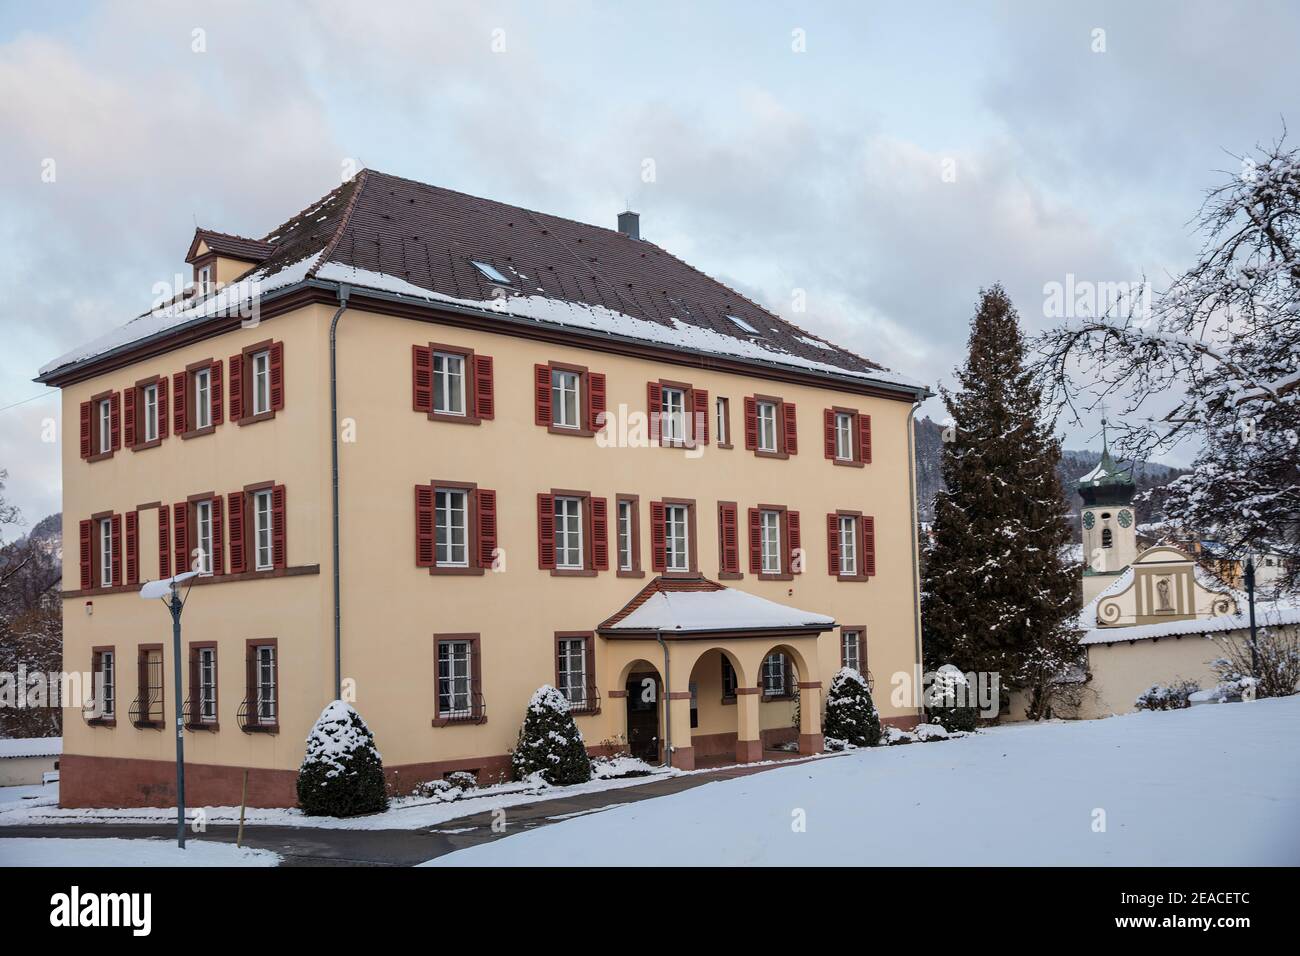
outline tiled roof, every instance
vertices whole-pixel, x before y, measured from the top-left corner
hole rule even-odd
[[[656,577],[644,587],[621,609],[602,623],[600,629],[610,628],[618,624],[655,594],[671,592],[692,591],[716,591],[726,589],[723,585],[705,578],[672,578]]]

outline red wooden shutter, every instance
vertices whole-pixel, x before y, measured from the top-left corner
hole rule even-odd
[[[750,571],[755,574],[762,573],[762,543],[761,514],[760,509],[750,508],[748,512],[750,564]]]
[[[92,456],[91,427],[91,403],[87,401],[80,404],[80,455],[83,460]]]
[[[434,549],[434,489],[428,484],[415,485],[415,525],[416,567],[431,567],[435,564]]]
[[[609,569],[608,524],[607,498],[602,497],[594,497],[590,499],[592,521],[592,564],[595,570],[604,571]]]
[[[168,400],[168,387],[166,378],[159,378],[156,384],[157,417],[158,425],[158,438],[163,439],[168,437],[170,424],[168,412],[169,405]]]
[[[188,537],[188,502],[178,502],[173,507],[173,546],[175,574],[180,574],[191,570]]]
[[[211,537],[211,545],[212,549],[211,564],[214,575],[221,575],[225,574],[224,540],[223,501],[221,495],[214,495],[211,504],[211,520],[212,524]]]
[[[730,503],[719,504],[720,544],[720,565],[722,573],[735,574],[739,573],[738,532],[738,524],[737,505]]]
[[[167,505],[161,504],[158,508],[159,579],[166,579],[172,577],[171,562],[170,517],[170,510]]]
[[[798,449],[796,418],[796,406],[791,403],[781,402],[781,410],[784,440],[784,450],[786,454],[793,455],[797,453]]]
[[[275,485],[272,489],[272,561],[274,569],[283,569],[287,567],[286,491],[285,485]]]
[[[876,558],[874,524],[874,517],[864,515],[861,519],[863,532],[863,573],[873,577],[876,573]]]
[[[649,435],[651,443],[658,445],[660,438],[661,431],[660,424],[660,417],[662,413],[662,386],[656,382],[648,382],[647,412],[649,421]]]
[[[187,431],[186,385],[188,380],[187,372],[179,372],[174,374],[172,378],[173,390],[173,432],[179,436]]]
[[[473,360],[474,366],[474,392],[475,412],[476,416],[482,419],[494,419],[494,399],[493,360],[491,356],[475,355]]]
[[[133,385],[124,392],[124,439],[127,447],[134,447],[137,439],[136,418],[136,389]]]
[[[602,427],[607,408],[606,376],[602,373],[593,373],[588,373],[588,418],[587,427],[591,430],[598,430]]]
[[[110,446],[113,452],[121,448],[121,412],[120,393],[114,391],[110,396]]]
[[[833,576],[838,576],[840,572],[839,565],[839,516],[833,512],[826,515],[827,523],[828,573]]]
[[[482,716],[483,705],[482,690],[482,672],[480,642],[474,639],[470,644],[470,665],[471,715],[476,719]]]
[[[554,496],[547,494],[539,493],[537,497],[538,515],[538,560],[540,569],[554,569],[556,564],[554,524]]]
[[[238,491],[227,494],[227,505],[229,529],[230,568],[232,574],[244,573],[247,569],[247,554],[244,530],[245,524],[245,492]]]
[[[474,493],[477,503],[478,529],[478,566],[488,570],[492,569],[498,542],[497,496],[495,490],[479,489]]]
[[[758,442],[757,400],[752,397],[745,397],[744,402],[744,424],[745,444],[746,450],[757,450]]]
[[[271,345],[269,364],[269,394],[271,409],[275,411],[283,410],[285,401],[284,372],[284,347],[282,342],[276,342]]]
[[[244,418],[244,385],[243,381],[244,357],[241,353],[230,357],[229,362],[230,374],[229,411],[231,422],[237,422]]]
[[[824,409],[824,454],[827,459],[834,459],[836,455],[836,412],[832,409]]]
[[[94,586],[92,570],[93,524],[92,520],[80,520],[79,525],[80,553],[80,578],[81,588],[86,591]]]
[[[224,424],[223,365],[222,361],[218,360],[210,364],[210,387],[209,391],[210,405],[210,421],[213,426]]]
[[[787,511],[786,515],[787,533],[789,552],[787,567],[788,573],[803,573],[803,563],[801,559],[796,567],[796,558],[801,550],[801,539],[800,516],[798,511]]]
[[[709,421],[708,394],[707,390],[693,389],[694,433],[697,444],[707,445],[709,441]]]
[[[858,460],[864,463],[871,463],[872,457],[871,416],[863,414],[858,416],[859,445],[858,450]]]
[[[139,552],[138,511],[130,511],[125,514],[125,584],[130,585],[137,585],[139,581]]]
[[[538,426],[549,427],[553,424],[551,398],[551,370],[549,365],[535,364],[534,368],[535,422]]]
[[[428,413],[432,411],[432,351],[428,346],[412,345],[412,366],[413,410]]]
[[[112,568],[112,583],[114,587],[122,585],[123,564],[122,559],[122,519],[120,514],[113,514],[110,521]]]
[[[663,573],[666,569],[666,512],[665,505],[661,502],[652,501],[650,505],[651,527],[652,570]]]

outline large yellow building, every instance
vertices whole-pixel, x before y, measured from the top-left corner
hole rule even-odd
[[[563,689],[593,753],[623,748],[680,766],[757,758],[780,744],[819,751],[823,688],[844,662],[881,677],[877,702],[886,721],[907,726],[919,711],[890,704],[887,679],[920,661],[911,416],[927,389],[795,327],[639,237],[634,213],[610,231],[366,170],[259,241],[199,229],[188,253],[196,283],[172,301],[42,368],[39,380],[61,387],[68,435],[63,452],[65,565],[65,668],[99,677],[94,707],[64,720],[63,805],[165,805],[174,800],[172,642],[166,610],[136,597],[140,583],[197,568],[183,618],[184,727],[190,803],[237,803],[246,769],[252,805],[291,805],[306,735],[324,705],[341,693],[370,723],[396,790],[461,769],[488,780],[504,774],[529,696],[547,682]]]

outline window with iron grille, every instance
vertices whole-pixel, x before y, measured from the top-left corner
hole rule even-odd
[[[762,669],[764,695],[768,697],[779,697],[786,696],[788,692],[787,679],[787,665],[785,655],[779,652],[770,653],[764,660]]]
[[[734,699],[737,695],[737,690],[738,682],[736,673],[729,659],[724,656],[722,658],[722,692],[724,701]]]
[[[216,685],[216,648],[205,647],[198,650],[198,715],[200,720],[206,722],[215,722],[217,718]]]
[[[256,697],[255,715],[258,723],[270,725],[276,724],[278,719],[278,670],[276,656],[276,647],[272,645],[261,645],[254,648],[255,661]]]
[[[96,709],[100,718],[110,720],[115,718],[116,693],[115,682],[115,652],[110,650],[98,652],[98,666],[96,676],[97,685],[96,690]]]
[[[439,642],[438,647],[438,715],[445,719],[469,718],[473,715],[472,684],[472,664],[471,641],[452,640]]]
[[[587,642],[586,638],[564,638],[557,642],[559,688],[568,700],[573,710],[584,710],[588,705]]]
[[[844,629],[842,633],[842,658],[843,666],[862,673],[861,661],[861,633],[856,630]]]

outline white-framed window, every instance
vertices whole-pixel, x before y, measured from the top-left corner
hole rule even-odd
[[[582,500],[574,497],[558,497],[554,498],[555,510],[555,531],[556,565],[557,569],[574,570],[582,570],[583,566]]]
[[[466,410],[465,356],[453,353],[433,352],[433,412],[443,414],[463,416]]]
[[[837,460],[848,461],[853,460],[854,456],[852,430],[853,432],[853,414],[838,411],[835,415],[835,455]]]
[[[847,629],[842,631],[842,658],[843,666],[862,673],[861,658],[861,633],[856,630]]]
[[[572,428],[579,428],[581,424],[580,407],[580,395],[581,377],[578,372],[560,369],[551,369],[552,391],[552,424],[557,427]]]
[[[252,414],[257,415],[269,412],[271,407],[270,394],[270,377],[271,355],[270,350],[264,350],[251,355],[251,386]]]
[[[665,507],[665,528],[666,570],[674,572],[686,572],[690,570],[689,540],[689,509],[687,505],[671,504]]]
[[[212,574],[213,567],[213,523],[212,504],[211,500],[203,500],[195,504],[196,545],[197,555],[192,556],[194,560],[193,569],[204,575]]]
[[[217,719],[216,696],[216,649],[211,647],[199,648],[197,656],[198,684],[197,692],[198,698],[198,716],[201,721],[212,722]]]
[[[100,583],[102,587],[110,587],[113,583],[113,556],[112,523],[111,517],[99,520],[100,570]]]
[[[634,557],[633,553],[634,541],[633,529],[634,511],[634,502],[622,499],[617,505],[618,512],[617,517],[618,569],[624,571],[634,571]]]
[[[839,574],[844,575],[858,575],[857,520],[854,516],[838,516],[838,532]]]
[[[278,704],[277,698],[278,684],[278,673],[275,645],[257,645],[255,649],[256,691],[256,720],[262,724],[276,724]]]
[[[212,267],[209,265],[205,265],[198,270],[198,291],[200,295],[205,295],[210,291],[212,284]]]
[[[679,443],[685,441],[686,431],[686,391],[680,388],[664,387],[661,391],[661,417],[660,428],[661,440],[665,443]]]
[[[472,681],[472,656],[471,641],[440,641],[438,645],[438,716],[444,719],[466,718],[472,715],[473,703],[471,695]]]
[[[729,403],[726,397],[718,397],[715,401],[715,431],[717,444],[724,445],[729,444]]]
[[[764,509],[760,514],[761,569],[764,574],[781,574],[782,567],[780,541],[780,512]]]
[[[559,688],[568,700],[573,709],[584,709],[587,705],[587,642],[585,638],[566,638],[558,640],[558,672]]]
[[[787,669],[785,655],[779,652],[773,652],[764,659],[762,670],[764,696],[770,697],[779,697],[786,696],[788,692],[787,683]]]
[[[268,570],[274,566],[272,539],[273,527],[272,491],[268,490],[256,491],[253,498],[255,570]]]
[[[143,413],[143,442],[151,442],[159,438],[159,410],[158,405],[159,387],[156,383],[144,387],[141,394]]]
[[[112,405],[110,399],[103,399],[98,404],[99,432],[99,453],[109,453],[112,449]]]
[[[115,705],[116,701],[115,686],[115,652],[106,650],[99,653],[98,687],[96,689],[96,703],[99,717],[112,719],[115,715]]]
[[[435,494],[435,564],[440,567],[469,567],[468,535],[469,507],[469,492],[463,489],[436,489]]]
[[[777,404],[772,402],[761,401],[757,403],[758,449],[761,451],[774,453],[778,451],[777,428]]]
[[[193,421],[195,429],[206,428],[211,424],[211,403],[210,399],[211,379],[210,369],[204,368],[193,373],[193,394],[194,404]]]

